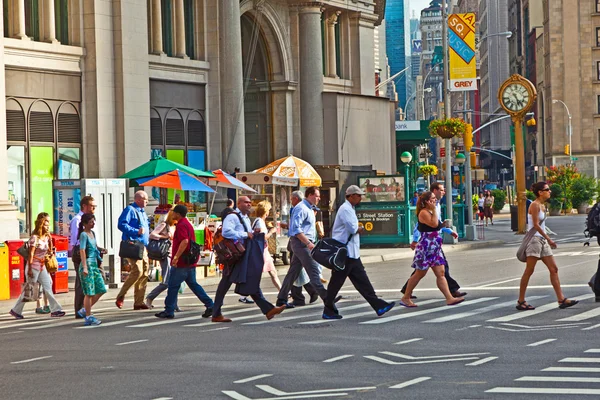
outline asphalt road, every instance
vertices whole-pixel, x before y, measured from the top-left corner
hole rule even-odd
[[[515,258],[518,239],[499,247],[449,253],[452,274],[468,293],[466,302],[452,307],[446,306],[429,273],[416,291],[418,308],[408,309],[398,306],[383,317],[378,317],[348,284],[343,289],[344,298],[339,304],[342,321],[323,321],[320,303],[287,311],[268,322],[255,306],[240,304],[234,295],[227,297],[224,314],[235,321],[230,324],[214,324],[200,316],[204,308],[186,292],[180,298],[181,311],[174,320],[157,320],[153,311],[131,311],[131,295],[125,309],[117,310],[110,298],[100,302],[95,312],[104,324],[90,329],[74,318],[52,319],[26,312],[24,321],[0,316],[0,399],[298,399],[302,398],[383,399],[578,399],[600,398],[600,303],[596,303],[586,282],[596,269],[600,249],[596,243],[591,247],[581,247],[581,220],[563,220],[559,226],[548,225],[557,233],[559,248],[555,254],[565,295],[582,300],[578,306],[559,311],[545,266],[539,264],[526,297],[538,309],[523,313],[515,310],[518,286],[523,267]],[[379,295],[390,300],[400,299],[399,289],[411,271],[409,260],[367,266]],[[275,293],[268,279],[262,283],[268,299],[275,300]],[[501,221],[489,229],[507,229]],[[212,296],[215,287],[206,287]]]

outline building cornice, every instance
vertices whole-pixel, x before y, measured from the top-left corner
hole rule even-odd
[[[210,69],[210,63],[203,61],[176,58],[163,55],[153,55],[148,55],[149,67],[149,75],[150,79],[170,81],[176,81],[199,84],[206,84],[208,81],[208,73]]]
[[[73,74],[81,74],[82,71],[81,62],[85,55],[85,49],[79,47],[62,45],[58,43],[48,43],[8,38],[4,38],[4,61],[7,68],[11,69],[61,72]]]

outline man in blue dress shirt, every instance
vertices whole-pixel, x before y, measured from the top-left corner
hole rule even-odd
[[[134,198],[134,202],[125,208],[119,218],[118,223],[118,228],[122,233],[122,241],[141,241],[146,247],[149,242],[149,225],[147,216],[144,209],[148,202],[148,195],[143,191],[136,191]],[[122,308],[125,295],[130,288],[134,285],[134,310],[150,309],[144,302],[146,289],[148,278],[149,264],[147,252],[145,248],[142,260],[126,259],[131,268],[129,275],[119,293],[115,303],[118,308]]]
[[[288,295],[294,283],[300,274],[302,267],[306,270],[312,285],[316,290],[320,298],[324,301],[328,292],[324,287],[320,279],[320,271],[319,264],[311,257],[311,250],[314,248],[316,240],[316,221],[315,214],[312,207],[317,204],[320,198],[320,190],[316,187],[308,187],[305,192],[305,199],[294,207],[294,211],[290,218],[289,233],[290,239],[290,244],[293,254],[290,267],[281,287],[276,304],[277,306],[286,305],[287,301]]]
[[[347,243],[348,257],[343,271],[333,270],[327,290],[327,296],[322,317],[324,319],[342,319],[335,305],[335,301],[338,293],[348,277],[359,293],[367,300],[378,316],[381,316],[393,308],[395,303],[378,298],[360,259],[360,243],[359,234],[365,229],[359,225],[354,207],[360,203],[365,192],[356,185],[351,185],[346,190],[346,200],[340,207],[337,212],[332,231],[332,238],[341,243]]]

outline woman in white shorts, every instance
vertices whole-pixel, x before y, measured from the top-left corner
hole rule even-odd
[[[528,230],[535,229],[537,232],[533,237],[529,243],[526,250],[527,259],[526,264],[526,268],[521,279],[520,285],[519,298],[516,306],[517,310],[531,310],[536,309],[525,301],[525,294],[530,278],[533,273],[538,260],[542,260],[549,270],[551,283],[557,296],[558,304],[560,309],[571,307],[579,302],[576,300],[570,300],[565,297],[562,291],[558,274],[558,269],[552,252],[557,246],[555,242],[551,240],[546,231],[545,221],[547,214],[545,203],[550,198],[551,190],[546,182],[537,182],[532,187],[532,192],[536,195],[536,199],[530,206],[527,220],[528,222]]]

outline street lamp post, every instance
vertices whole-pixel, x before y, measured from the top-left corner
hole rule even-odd
[[[455,158],[459,168],[459,185],[458,192],[461,199],[464,199],[463,192],[463,168],[466,161],[466,156],[462,153],[458,153]],[[465,200],[465,204],[467,204],[466,202]]]
[[[569,157],[569,163],[570,165],[573,161],[572,152],[572,116],[567,105],[561,100],[553,99],[552,102],[553,104],[560,103],[565,107],[568,117],[567,133],[569,145],[568,153]]]
[[[416,102],[416,96],[418,91],[415,91],[409,98],[406,102],[405,105],[404,109],[405,116],[407,113],[407,109],[409,102],[413,99],[415,99]],[[432,91],[432,88],[425,88],[423,90],[422,88],[423,95],[423,99],[424,97],[424,93],[428,93]],[[415,108],[416,110],[416,107]]]
[[[412,153],[406,151],[401,154],[401,161],[405,164],[404,188],[405,198],[404,200],[406,212],[405,217],[405,224],[404,228],[409,242],[410,244],[410,203],[409,180],[409,165],[412,160]]]

